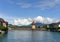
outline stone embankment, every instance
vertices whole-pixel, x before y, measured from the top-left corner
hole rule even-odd
[[[5,32],[6,31],[1,31],[0,29],[0,34],[4,34]]]

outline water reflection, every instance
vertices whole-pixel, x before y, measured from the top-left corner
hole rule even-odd
[[[31,41],[36,42],[60,42],[60,39],[59,41],[60,37],[60,35],[59,37],[60,33],[54,32],[41,31],[34,31],[33,30],[32,35],[33,40]]]
[[[6,39],[7,35],[8,34],[2,34],[4,35],[0,35],[0,42],[4,42],[7,41],[7,37]]]
[[[37,30],[32,31],[24,30],[26,31],[22,30],[11,30],[13,31],[9,31],[8,34],[3,34],[5,35],[0,36],[0,42],[60,42],[60,33],[54,32],[41,31],[35,31]]]
[[[17,30],[19,31],[13,31],[11,34],[11,31],[8,35],[8,39],[10,40],[10,42],[12,41],[17,42],[31,42],[31,31],[25,31],[19,30],[21,31]]]

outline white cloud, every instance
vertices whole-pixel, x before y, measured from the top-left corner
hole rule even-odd
[[[38,22],[46,24],[55,23],[60,21],[59,19],[51,18],[47,17],[47,18],[40,16],[37,17],[33,19],[37,22]]]
[[[42,10],[51,8],[57,6],[57,4],[60,4],[60,0],[45,0],[34,2],[33,3],[26,1],[28,2],[21,1],[23,2],[16,0],[18,1],[15,1],[9,0],[8,3],[19,5],[20,8],[38,8]]]
[[[16,3],[22,7],[20,8],[30,8],[31,6],[31,4],[27,3]]]
[[[29,18],[21,19],[14,19],[14,25],[19,25],[20,26],[24,25],[28,25],[32,23],[33,20],[36,22],[38,22],[46,24],[55,23],[60,21],[59,19],[51,18],[47,17],[47,18],[40,16],[35,17],[34,19]]]
[[[31,20],[32,21],[29,17],[28,19],[14,19],[14,25],[21,25],[19,26],[23,25],[27,25],[31,24]]]
[[[44,22],[44,18],[41,16],[39,16],[33,19],[37,22],[39,22],[43,23]]]
[[[56,6],[58,4],[60,4],[60,0],[47,0],[43,1],[41,3],[41,1],[35,6],[38,8],[42,9],[42,10],[50,8]]]

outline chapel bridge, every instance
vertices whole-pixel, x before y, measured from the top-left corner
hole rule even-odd
[[[53,31],[60,32],[60,28],[34,28],[36,29],[28,28],[10,28],[9,26],[9,30],[35,30],[46,31]]]

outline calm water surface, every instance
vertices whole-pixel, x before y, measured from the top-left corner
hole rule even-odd
[[[60,33],[56,32],[52,32],[44,31],[32,31],[24,30],[26,31],[22,30],[11,30],[13,31],[9,31],[8,34],[0,35],[0,42],[60,42]]]

